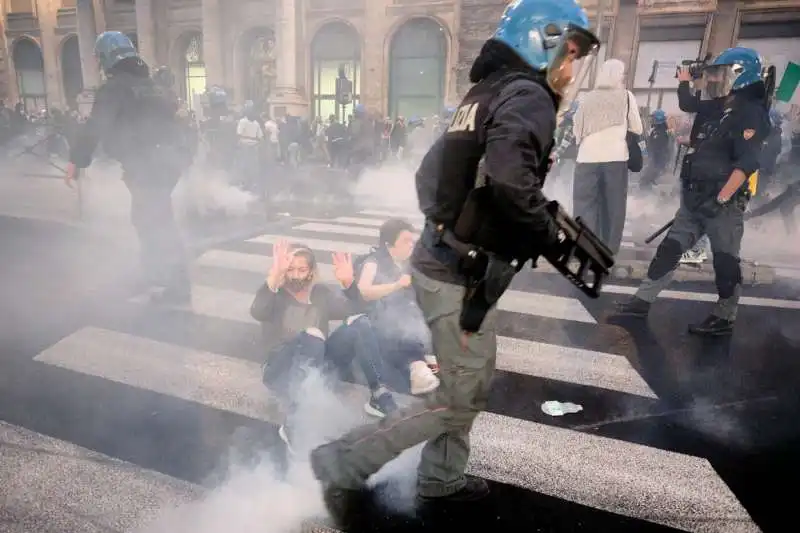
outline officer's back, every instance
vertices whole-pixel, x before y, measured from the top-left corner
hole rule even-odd
[[[149,76],[149,67],[140,59],[133,55],[119,61],[107,71],[107,80],[97,91],[91,115],[72,149],[72,159],[80,167],[87,166],[91,160],[91,155],[98,143],[102,143],[105,152],[120,163],[127,172],[136,172],[140,169],[178,166],[179,162],[174,151],[181,138],[180,123],[176,116],[178,109],[178,102],[171,91],[156,84]]]
[[[528,239],[520,239],[520,234],[535,239],[538,232],[542,242],[548,242],[556,231],[545,207],[547,201],[541,190],[555,131],[558,97],[547,87],[547,83],[509,48],[490,40],[485,44],[470,73],[471,81],[475,83],[458,108],[443,135],[438,138],[423,159],[416,176],[416,182],[421,211],[431,223],[454,228],[470,193],[476,186],[477,170],[481,159],[486,153],[486,171],[491,185],[492,213],[483,213],[486,219],[494,219],[493,243],[476,243],[498,253],[508,252],[510,248],[529,246]],[[411,258],[415,268],[427,275],[444,282],[461,282],[443,257],[434,257],[424,235]]]

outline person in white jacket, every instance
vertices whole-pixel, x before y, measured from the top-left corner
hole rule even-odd
[[[611,59],[603,64],[598,74],[595,88],[584,95],[574,117],[573,131],[578,148],[573,189],[573,214],[583,219],[592,231],[617,255],[621,246],[626,215],[628,188],[628,172],[627,163],[629,156],[626,139],[627,131],[642,135],[643,126],[635,96],[625,88],[625,65],[621,60]]]

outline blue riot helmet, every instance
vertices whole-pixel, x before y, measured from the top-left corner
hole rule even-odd
[[[589,29],[589,22],[585,11],[576,0],[514,0],[505,10],[493,39],[503,43],[510,47],[527,63],[535,70],[545,72],[548,84],[554,92],[561,95],[565,94],[568,86],[573,80],[572,69],[565,68],[573,62],[596,52],[599,47],[599,40]]]
[[[727,97],[731,92],[762,82],[764,74],[763,62],[759,54],[753,49],[740,47],[736,47],[725,50],[703,69],[702,74],[703,81],[702,98],[708,100]]]
[[[366,110],[366,109],[364,105],[362,104],[356,104],[354,107],[353,113],[357,115],[365,114]]]
[[[660,109],[656,109],[658,110],[653,111],[651,115],[653,125],[654,124],[663,124],[667,122],[667,116],[665,112]]]
[[[98,36],[95,43],[94,52],[100,63],[101,68],[107,73],[122,60],[133,57],[138,57],[137,52],[130,38],[121,32],[115,31],[107,31]]]

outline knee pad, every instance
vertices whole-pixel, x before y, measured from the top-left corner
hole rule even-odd
[[[658,247],[655,256],[649,266],[647,275],[649,279],[654,281],[660,279],[673,270],[677,266],[683,251],[681,244],[675,240],[668,237],[661,242]]]
[[[323,332],[319,329],[317,328],[307,328],[307,329],[303,331],[308,335],[324,341],[325,340],[325,336]]]
[[[734,294],[736,286],[742,284],[742,273],[739,258],[730,254],[718,252],[713,254],[713,263],[715,274],[716,285],[719,297],[724,299],[732,297]]]

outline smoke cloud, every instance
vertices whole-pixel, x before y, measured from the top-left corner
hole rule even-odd
[[[243,458],[253,452],[232,447],[225,468],[226,474],[221,482],[209,490],[205,497],[175,509],[166,509],[152,522],[136,533],[217,533],[224,531],[239,533],[294,533],[308,521],[324,519],[326,516],[319,483],[314,478],[307,460],[309,452],[316,446],[339,436],[363,421],[361,406],[365,400],[361,389],[338,386],[318,372],[311,370],[300,385],[299,398],[302,398],[297,415],[297,426],[292,435],[292,445],[296,454],[288,456],[288,465],[281,464],[281,451],[251,442],[256,448],[255,461]]]

